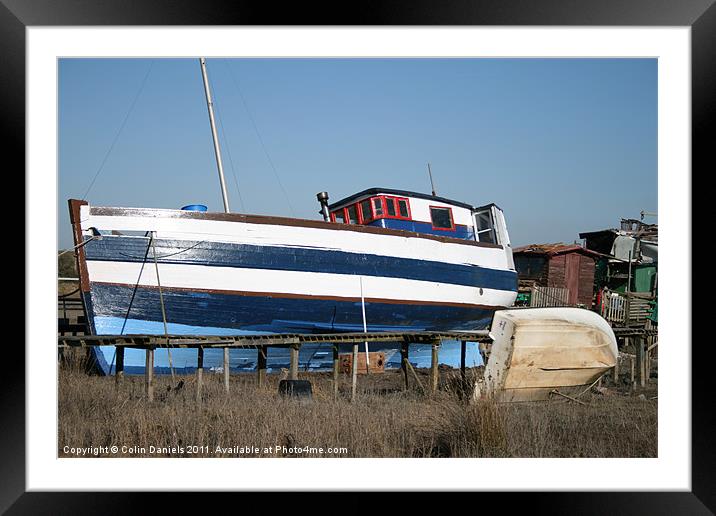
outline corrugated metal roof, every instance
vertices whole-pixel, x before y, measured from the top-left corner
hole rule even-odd
[[[598,256],[600,254],[576,244],[552,243],[550,244],[532,244],[515,248],[513,250],[513,254],[518,253],[542,254],[551,256],[571,252],[578,252],[592,256]]]

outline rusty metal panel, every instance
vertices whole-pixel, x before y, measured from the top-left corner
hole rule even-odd
[[[385,369],[385,352],[369,352],[369,368],[366,367],[366,354],[363,352],[358,353],[357,374],[367,374],[368,372],[371,374],[383,373]],[[351,374],[353,358],[352,353],[341,353],[339,356],[339,373]]]

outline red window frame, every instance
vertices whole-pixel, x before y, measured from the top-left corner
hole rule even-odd
[[[370,221],[376,220],[379,218],[386,218],[386,211],[385,200],[383,196],[376,196],[370,198],[371,211],[372,215],[372,220]],[[380,203],[382,214],[378,215],[376,212],[375,202],[377,199]]]
[[[452,209],[451,207],[430,205],[429,208],[431,219],[432,230],[446,231],[455,232],[456,230],[456,226],[454,221]],[[443,228],[434,226],[431,210],[434,208],[439,209],[447,209],[450,217],[451,228]]]
[[[389,219],[412,220],[412,213],[409,198],[403,197],[380,195],[382,196],[367,197],[340,209],[335,210],[329,214],[332,222],[351,224],[348,212],[348,208],[355,207],[358,221],[357,224],[367,224],[379,219]],[[361,204],[366,201],[370,204],[370,218],[364,218]],[[399,201],[405,201],[409,216],[405,217],[400,214]],[[382,215],[376,215],[374,200],[379,200],[383,211]],[[394,203],[395,215],[389,215],[387,208],[387,204],[389,201]],[[336,214],[341,210],[344,220],[338,222]],[[450,213],[452,222],[452,210]],[[453,231],[454,229],[454,221],[453,223]]]
[[[404,220],[412,220],[412,213],[409,199],[405,197],[389,196],[381,196],[383,200],[384,216],[386,218],[390,218]],[[408,216],[406,218],[400,214],[399,203],[401,200],[406,202],[408,212]],[[390,200],[394,203],[395,211],[395,215],[388,215],[387,204],[388,200]]]
[[[359,220],[359,224],[366,224],[375,220],[375,215],[373,207],[373,197],[369,197],[361,200],[355,203]],[[363,216],[362,204],[368,201],[370,210],[370,216],[367,220]]]
[[[358,202],[349,205],[344,208],[344,215],[346,224],[355,225],[361,225],[361,212],[360,207]],[[354,207],[356,211],[356,221],[354,224],[351,220],[350,215],[348,211],[350,207]]]

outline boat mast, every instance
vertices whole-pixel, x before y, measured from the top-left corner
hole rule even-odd
[[[211,95],[206,66],[205,58],[201,57],[200,62],[209,116],[211,129],[212,131],[213,141],[221,188],[224,208],[225,213],[230,213],[229,203],[226,188],[220,149],[217,133],[213,108],[213,103]]]

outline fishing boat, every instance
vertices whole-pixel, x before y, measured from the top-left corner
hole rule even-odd
[[[174,209],[95,207],[82,200],[69,200],[70,215],[77,252],[80,288],[92,334],[159,334],[226,335],[244,332],[315,333],[369,331],[467,331],[487,328],[495,310],[513,305],[517,292],[517,281],[504,216],[495,204],[477,208],[437,196],[384,188],[370,188],[322,208],[328,212],[328,221]]]
[[[503,210],[494,204],[478,206],[430,194],[387,188],[368,188],[330,204],[327,192],[316,194],[323,220],[317,220],[233,213],[229,210],[205,62],[201,63],[225,211],[209,212],[203,204],[176,209],[92,206],[87,200],[71,199],[69,205],[82,297],[91,333],[99,335],[154,334],[229,335],[245,333],[317,333],[371,331],[471,331],[487,329],[496,309],[512,306],[517,294],[517,276]],[[103,372],[111,372],[113,348],[99,347],[97,360]],[[125,356],[125,369],[131,373],[131,356]],[[187,369],[197,362],[187,355]],[[143,355],[138,354],[138,367],[143,366]],[[163,359],[159,354],[155,359],[158,366]]]

